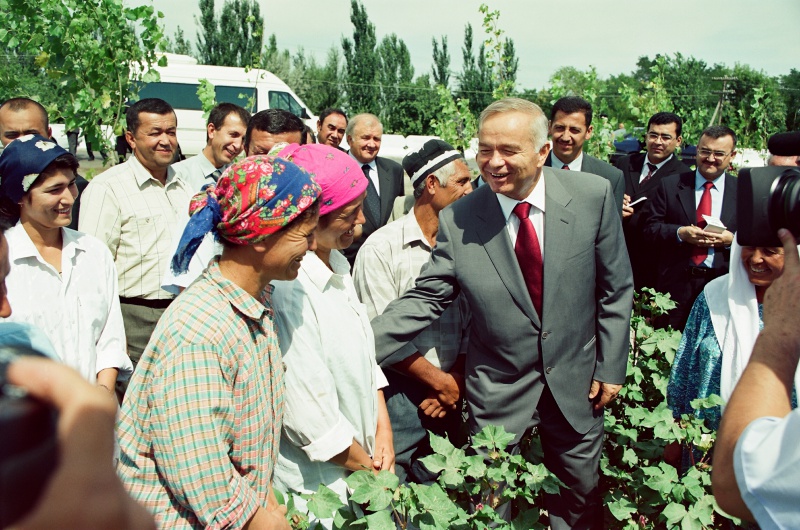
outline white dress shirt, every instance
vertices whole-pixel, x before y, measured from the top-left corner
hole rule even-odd
[[[286,369],[283,426],[279,457],[275,469],[274,485],[281,491],[315,492],[321,483],[335,491],[345,500],[346,488],[345,479],[351,472],[329,460],[349,447],[354,439],[371,455],[374,451],[378,412],[377,391],[388,384],[375,360],[374,339],[366,309],[357,297],[349,272],[349,264],[342,254],[335,250],[329,255],[333,272],[311,251],[305,254],[297,281],[275,281],[272,300],[276,316],[276,326]]]
[[[655,165],[656,168],[653,173],[657,172],[661,167],[671,160],[675,156],[672,154],[662,161],[656,164],[651,163],[646,155],[641,172],[640,171],[639,183],[641,183],[647,176],[650,172],[649,164]]]
[[[583,154],[581,150],[581,153],[571,162],[567,165],[570,171],[581,171],[582,165]],[[562,169],[564,165],[565,165],[563,161],[559,160],[555,154],[551,150],[552,162],[552,167],[559,169]]]
[[[742,433],[736,445],[733,462],[736,480],[743,500],[762,530],[800,528],[800,511],[797,506],[800,495],[800,446],[797,442],[800,438],[800,409],[794,409],[785,418],[763,417],[752,421]]]
[[[515,246],[519,229],[520,219],[512,212],[519,202],[529,202],[532,206],[529,216],[538,237],[542,257],[544,260],[544,235],[545,193],[545,181],[543,172],[534,188],[526,198],[522,201],[518,201],[501,194],[495,194],[498,200],[506,222],[506,226],[511,242],[512,249]]]
[[[59,358],[66,364],[77,370],[90,382],[95,382],[97,373],[106,368],[119,368],[119,379],[129,378],[133,368],[126,351],[126,341],[117,288],[117,274],[111,255],[106,247],[94,237],[66,228],[62,228],[63,240],[61,274],[43,259],[22,225],[18,224],[6,232],[11,270],[6,281],[9,302],[13,312],[7,320],[13,322],[25,322],[35,325],[49,338]]]
[[[182,180],[190,193],[195,194],[201,191],[202,187],[207,184],[213,184],[216,182],[213,177],[214,173],[219,170],[220,174],[226,170],[229,165],[224,165],[218,169],[209,160],[203,152],[172,165],[178,178]]]
[[[710,190],[711,198],[711,216],[715,217],[719,219],[721,215],[725,184],[725,172],[722,175],[713,181],[713,185]],[[704,190],[704,184],[707,180],[696,170],[695,189],[695,202],[696,208],[699,204]],[[706,259],[703,261],[702,266],[708,267],[712,267],[714,257],[715,249],[710,246]]]

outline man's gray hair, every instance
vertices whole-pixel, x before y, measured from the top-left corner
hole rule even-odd
[[[521,112],[531,116],[531,137],[534,147],[537,151],[541,149],[547,141],[548,133],[548,121],[547,117],[539,106],[529,101],[519,98],[505,98],[493,102],[482,111],[479,118],[479,131],[485,120],[496,114],[507,112]]]
[[[463,159],[459,158],[454,160],[453,160],[430,174],[434,175],[438,180],[441,187],[443,188],[447,187],[450,178],[455,174],[456,170],[455,164],[460,161],[463,162]],[[426,178],[422,179],[415,189],[413,194],[415,200],[420,198],[423,194],[426,188],[427,178],[426,174]]]
[[[354,129],[362,122],[375,122],[382,130],[383,128],[382,124],[377,116],[373,114],[367,113],[364,113],[356,115],[349,120],[345,129],[345,136],[351,136],[352,138]]]

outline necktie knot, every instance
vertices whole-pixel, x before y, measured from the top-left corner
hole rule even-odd
[[[366,164],[365,164],[361,166],[361,168],[364,174],[368,177],[369,177],[370,167],[370,165]]]
[[[714,186],[713,182],[709,181],[708,181],[704,183],[703,186],[705,190],[709,190]]]
[[[654,173],[657,169],[657,166],[654,164],[648,162],[647,165],[650,174]]]
[[[570,170],[569,165],[565,164],[562,167],[563,170]]]
[[[531,204],[527,202],[520,202],[514,207],[513,212],[520,220],[528,219],[530,212],[531,208]]]

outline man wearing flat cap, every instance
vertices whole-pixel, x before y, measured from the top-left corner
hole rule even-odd
[[[397,471],[400,478],[423,482],[434,478],[418,460],[431,452],[426,430],[442,436],[454,435],[461,424],[460,404],[463,393],[464,355],[467,343],[468,310],[464,299],[460,298],[411,342],[400,360],[396,358],[389,362],[379,356],[378,361],[384,369],[390,384],[384,391],[393,429]],[[398,298],[413,286],[422,266],[428,261],[439,229],[438,213],[445,207],[471,192],[470,172],[461,154],[444,141],[435,139],[427,141],[419,151],[408,154],[403,161],[403,168],[410,177],[414,190],[414,207],[409,213],[379,229],[368,238],[356,257],[353,274],[355,288],[371,319],[381,314],[389,303]]]
[[[769,154],[767,160],[768,166],[800,166],[800,131],[794,131],[775,134],[768,139],[768,148]]]

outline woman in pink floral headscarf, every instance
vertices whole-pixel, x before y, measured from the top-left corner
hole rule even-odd
[[[388,384],[375,359],[374,340],[366,310],[357,297],[352,281],[348,262],[340,251],[352,243],[356,226],[364,221],[362,207],[368,183],[357,162],[345,153],[326,145],[292,145],[280,149],[278,154],[310,172],[322,189],[320,197],[320,218],[316,235],[317,249],[304,257],[297,280],[293,282],[275,282],[274,296],[280,343],[286,366],[285,418],[279,457],[275,472],[275,486],[278,490],[311,493],[323,484],[337,492],[344,502],[346,491],[345,478],[351,471],[365,469],[394,471],[394,455],[391,426],[381,388]],[[298,497],[295,502],[301,505],[305,502]]]

